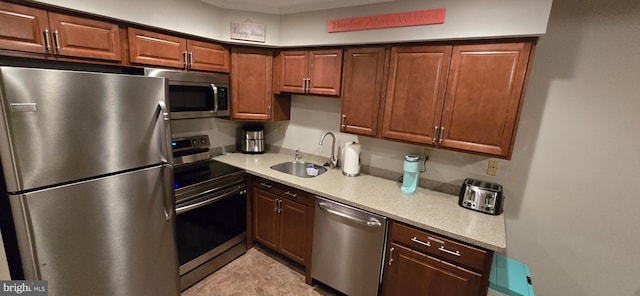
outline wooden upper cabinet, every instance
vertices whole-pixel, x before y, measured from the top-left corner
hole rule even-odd
[[[115,24],[89,19],[54,13],[49,13],[49,21],[53,36],[55,51],[58,54],[68,56],[83,57],[97,59],[118,61],[122,61],[122,46],[120,40],[119,27]]]
[[[228,49],[220,45],[204,42],[192,40],[135,28],[128,28],[128,33],[130,57],[130,63],[162,66],[176,68],[208,71],[223,72],[228,73],[230,69],[229,54]]]
[[[230,69],[230,59],[229,50],[221,45],[193,40],[187,40],[187,51],[189,55],[189,69],[229,73]]]
[[[122,61],[122,45],[118,25],[111,23],[90,19],[55,13],[33,8],[4,2],[0,2],[0,23],[4,24],[0,28],[0,48],[5,49],[45,54],[49,57],[65,56],[115,61]]]
[[[45,31],[48,27],[48,19],[46,11],[29,7],[4,2],[0,2],[0,38],[0,48],[5,49],[29,52],[42,53],[47,53],[45,41]]]
[[[271,119],[271,113],[273,97],[272,85],[273,59],[273,50],[233,48],[232,52],[231,89],[231,118],[241,120],[255,120],[266,121]]]
[[[280,90],[281,92],[302,93],[306,93],[306,80],[308,76],[309,62],[308,63],[309,55],[309,51],[281,51],[280,54],[281,67]]]
[[[378,122],[381,117],[380,110],[380,105],[384,97],[386,68],[387,70],[386,51],[385,47],[374,47],[372,48],[350,48],[345,50],[344,54],[344,58],[342,94],[342,113],[341,132],[372,136],[378,136]]]
[[[392,47],[388,84],[386,94],[382,132],[383,138],[400,140],[424,144],[433,144],[436,134],[435,127],[439,125],[452,49],[452,46],[407,46],[407,47]]]
[[[186,68],[186,39],[164,34],[133,28],[128,28],[128,37],[131,63],[154,65],[177,68]]]
[[[286,50],[280,52],[281,72],[279,90],[283,92],[327,95],[339,95],[340,91],[342,64],[342,49],[331,49],[327,50],[295,51]]]
[[[528,64],[532,47],[532,43],[504,43],[500,44],[470,45],[454,46],[441,127],[442,131],[442,140],[439,146],[494,155],[501,157],[510,158],[521,107]]]

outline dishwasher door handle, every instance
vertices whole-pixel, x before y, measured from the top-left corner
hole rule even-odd
[[[327,203],[319,202],[318,207],[322,210],[326,212],[334,215],[339,216],[357,223],[362,224],[366,226],[374,228],[377,227],[381,227],[382,223],[378,221],[378,220],[374,218],[369,218],[372,220],[365,220],[358,217],[355,217],[348,214],[331,208],[331,205]]]

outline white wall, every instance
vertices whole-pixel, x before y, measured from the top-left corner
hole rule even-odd
[[[95,0],[35,0],[35,1],[77,10],[127,21],[194,35],[217,40],[238,43],[248,43],[256,45],[279,45],[279,19],[278,15],[223,9],[212,6],[196,0]],[[229,39],[230,27],[230,21],[248,21],[267,25],[265,44]]]
[[[316,44],[349,44],[396,41],[454,39],[490,37],[541,35],[545,33],[552,0],[520,1],[505,0],[465,1],[432,0],[428,1],[406,0],[396,0],[390,2],[329,10],[295,14],[283,15],[280,26],[280,46],[292,46]],[[327,20],[420,10],[446,8],[445,24],[358,31],[335,33],[327,33]]]
[[[441,150],[433,151],[425,177],[443,182],[460,184],[465,177],[474,177],[501,183],[506,189],[507,255],[527,264],[531,270],[536,295],[617,295],[640,296],[640,264],[639,197],[636,188],[640,181],[640,60],[640,1],[619,1],[615,5],[603,0],[565,0],[554,3],[547,34],[541,39],[537,48],[512,160],[501,160],[499,175],[495,177],[487,176],[485,172],[489,158]],[[329,155],[329,148],[317,146],[317,142],[324,131],[331,130],[337,133],[340,114],[340,100],[332,98],[293,96],[291,122],[272,125],[267,139],[290,149],[300,148],[305,152]],[[340,144],[355,138],[363,144],[363,163],[402,172],[402,154],[421,150],[416,146],[338,133]]]

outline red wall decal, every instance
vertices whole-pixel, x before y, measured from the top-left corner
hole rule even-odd
[[[327,32],[331,33],[338,32],[387,28],[422,25],[435,24],[440,24],[444,23],[446,9],[444,8],[437,9],[416,11],[371,16],[348,18],[345,19],[329,20],[327,24]]]

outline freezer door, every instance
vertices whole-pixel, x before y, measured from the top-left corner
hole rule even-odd
[[[175,234],[175,218],[171,186],[164,180],[170,178],[172,171],[169,166],[159,166],[130,172],[10,197],[26,279],[47,280],[50,296],[87,295],[101,296],[124,295],[179,295],[179,278]]]
[[[9,192],[18,192],[85,178],[166,162],[169,156],[167,137],[170,137],[169,121],[162,118],[161,104],[165,102],[167,87],[164,79],[140,76],[10,67],[0,67],[0,97],[2,110],[0,124],[0,157]]]

